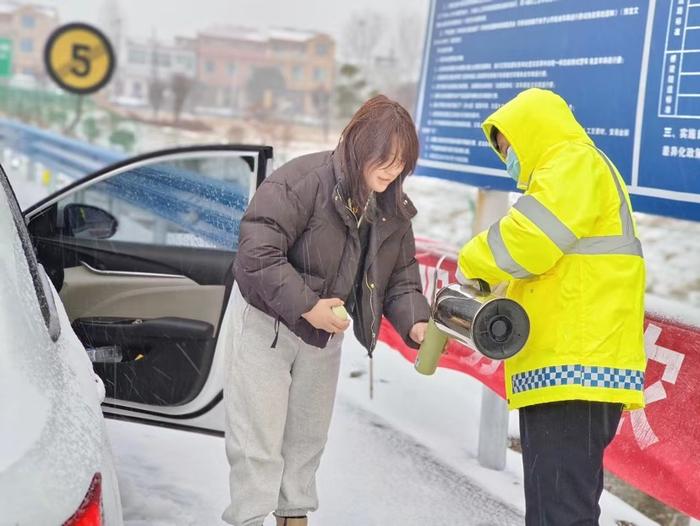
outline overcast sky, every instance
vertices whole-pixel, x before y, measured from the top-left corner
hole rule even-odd
[[[155,29],[159,38],[171,38],[176,35],[193,36],[197,30],[218,24],[228,24],[258,27],[273,26],[315,30],[329,33],[337,39],[341,38],[344,24],[353,11],[372,9],[390,18],[403,13],[413,13],[425,22],[430,0],[227,0],[115,0],[126,20],[126,32],[129,36],[149,37]],[[109,0],[35,0],[35,3],[56,6],[62,23],[73,21],[82,21],[100,25],[100,14]]]

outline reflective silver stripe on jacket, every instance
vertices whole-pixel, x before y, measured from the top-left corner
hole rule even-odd
[[[523,196],[515,203],[514,208],[526,217],[542,231],[564,254],[597,255],[605,254],[643,256],[641,244],[634,234],[634,225],[630,209],[621,185],[612,164],[604,153],[595,148],[605,161],[615,184],[620,202],[620,218],[622,229],[622,235],[606,236],[592,236],[578,239],[572,231],[555,215],[534,197],[529,195]],[[494,255],[495,260],[500,269],[510,274],[516,278],[531,277],[530,273],[513,260],[504,243],[500,232],[499,223],[495,223],[488,231],[488,243]]]
[[[490,226],[487,236],[487,242],[493,254],[496,263],[500,269],[516,278],[524,279],[533,276],[514,260],[505,245],[500,230],[500,221]]]
[[[611,175],[615,184],[620,202],[620,219],[622,227],[622,235],[616,236],[600,236],[584,238],[580,239],[570,252],[576,254],[608,254],[631,255],[643,257],[643,253],[641,244],[634,234],[634,226],[632,215],[619,180],[612,164],[606,155],[600,149],[595,148],[607,164]]]
[[[548,209],[532,196],[523,196],[515,203],[514,207],[544,232],[547,237],[565,254],[577,243],[577,238],[573,232]]]

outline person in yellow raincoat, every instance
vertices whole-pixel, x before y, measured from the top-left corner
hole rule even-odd
[[[524,195],[514,204],[505,217],[467,243],[459,253],[459,278],[479,278],[493,285],[508,281],[507,296],[521,304],[530,316],[531,332],[525,348],[504,363],[508,406],[519,411],[526,504],[526,524],[542,526],[597,525],[600,511],[598,502],[603,488],[602,453],[615,436],[622,410],[642,408],[646,360],[643,344],[645,265],[626,185],[611,161],[593,143],[561,97],[547,90],[531,89],[521,93],[486,119],[482,127],[489,141]]]

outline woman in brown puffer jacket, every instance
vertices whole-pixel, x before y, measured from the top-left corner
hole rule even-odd
[[[350,324],[331,310],[344,305],[352,318],[355,335],[371,355],[376,343],[382,315],[386,316],[408,345],[415,348],[423,339],[430,308],[422,293],[411,222],[416,210],[402,190],[403,180],[414,170],[418,153],[418,140],[412,119],[403,107],[382,95],[368,100],[348,123],[335,150],[300,157],[279,168],[258,188],[241,222],[239,249],[234,267],[233,326],[234,342],[227,361],[225,390],[226,446],[230,467],[231,503],[222,517],[236,526],[259,526],[272,510],[281,526],[306,525],[306,514],[318,508],[315,477],[328,432],[337,383],[343,334]]]

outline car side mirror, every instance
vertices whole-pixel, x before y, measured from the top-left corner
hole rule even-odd
[[[116,233],[118,225],[118,221],[114,216],[100,208],[94,206],[81,204],[67,204],[63,210],[64,226],[64,235],[77,238],[88,239],[107,239],[111,237]]]

